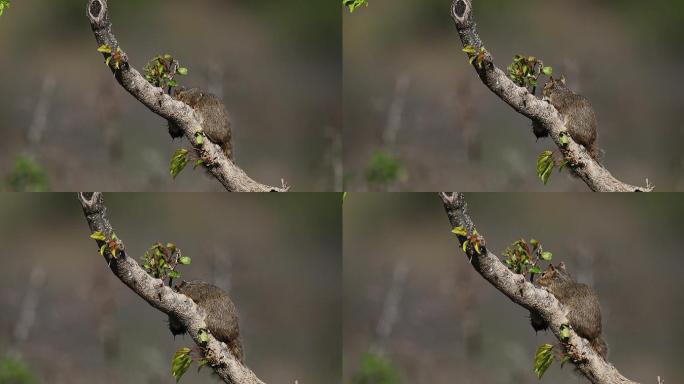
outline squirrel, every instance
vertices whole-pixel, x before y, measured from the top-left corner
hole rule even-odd
[[[227,111],[224,105],[218,97],[210,93],[204,91],[198,88],[175,90],[174,98],[183,102],[194,109],[196,115],[199,119],[204,133],[210,141],[220,146],[227,157],[232,161],[234,160],[232,146],[232,137],[231,122]],[[183,131],[174,122],[169,121],[168,126],[168,131],[171,137],[175,138],[183,136]]]
[[[219,341],[226,343],[231,353],[242,363],[244,358],[243,349],[240,337],[237,309],[226,293],[214,285],[198,280],[185,281],[174,287],[175,291],[183,294],[191,298],[205,313],[205,322],[207,326],[207,330]],[[180,321],[174,316],[169,315],[169,329],[174,336],[186,333],[187,330]]]
[[[588,100],[584,97],[575,93],[566,86],[565,76],[561,76],[558,80],[551,77],[545,84],[542,92],[546,100],[558,110],[564,120],[565,126],[569,134],[575,142],[585,147],[593,159],[598,161],[600,151],[597,145],[597,122],[594,110]],[[547,129],[537,122],[533,122],[533,132],[538,139],[549,135]]]
[[[568,311],[567,315],[571,327],[578,335],[588,340],[592,348],[605,360],[607,355],[608,348],[602,337],[601,311],[597,296],[588,285],[575,282],[566,269],[564,263],[560,262],[556,267],[550,264],[539,277],[537,281],[538,285],[547,289]],[[531,312],[531,324],[536,331],[548,329],[548,323],[537,315]]]

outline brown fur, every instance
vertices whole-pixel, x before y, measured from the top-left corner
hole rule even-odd
[[[571,327],[580,336],[588,340],[595,351],[605,359],[607,355],[607,346],[602,337],[601,311],[598,299],[596,295],[589,286],[575,282],[566,270],[564,264],[560,263],[557,267],[550,265],[539,277],[536,283],[540,286],[547,288],[568,311],[568,317]],[[531,322],[533,327],[536,331],[548,329],[548,324],[542,319],[531,312]]]
[[[205,311],[206,315],[205,321],[207,326],[207,330],[218,340],[226,343],[232,354],[243,363],[243,350],[240,337],[237,309],[228,296],[219,288],[215,286],[201,281],[196,280],[194,281],[184,282],[174,287],[176,291],[189,297],[201,308]],[[173,335],[184,334],[187,330],[176,317],[169,316],[169,328]]]
[[[557,79],[551,78],[544,86],[542,93],[563,117],[565,126],[569,134],[575,142],[585,147],[592,158],[598,161],[599,157],[600,151],[597,145],[597,122],[594,110],[588,100],[584,97],[575,93],[566,86],[565,78],[561,76],[561,78]],[[548,136],[548,132],[541,124],[533,123],[533,132],[537,138]]]
[[[174,97],[178,100],[183,102],[193,108],[202,125],[203,131],[211,142],[219,145],[229,159],[234,160],[232,144],[232,135],[231,122],[227,111],[224,105],[219,98],[198,88],[191,88],[191,89],[176,91]],[[182,130],[176,125],[169,121],[168,127],[169,133],[173,139],[183,135]]]

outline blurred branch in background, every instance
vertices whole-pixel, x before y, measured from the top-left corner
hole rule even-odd
[[[484,85],[519,113],[531,119],[534,123],[542,125],[556,144],[563,155],[564,159],[571,165],[571,170],[584,181],[592,191],[621,191],[625,192],[642,191],[650,191],[654,188],[646,181],[646,187],[631,186],[617,179],[567,134],[566,125],[563,118],[551,104],[544,102],[539,99],[525,87],[518,86],[501,70],[494,64],[492,55],[486,49],[476,30],[476,25],[473,13],[471,0],[453,0],[451,10],[451,14],[459,34],[464,50],[468,52],[471,63]]]
[[[563,307],[553,294],[544,289],[536,287],[526,280],[524,275],[514,273],[500,261],[499,257],[488,251],[484,237],[476,232],[476,227],[468,213],[467,206],[463,193],[444,192],[439,193],[452,228],[463,233],[457,233],[458,240],[470,262],[477,272],[498,290],[514,302],[547,321],[551,330],[564,347],[565,353],[581,373],[594,384],[619,384],[636,383],[622,376],[615,367],[605,360],[592,348],[587,340],[579,336],[573,329],[568,326],[569,322]],[[475,246],[472,240],[473,236],[477,237],[478,241]]]

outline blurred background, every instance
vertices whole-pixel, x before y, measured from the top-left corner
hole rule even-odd
[[[343,324],[344,382],[357,384],[438,383],[489,383],[513,384],[538,382],[533,370],[533,358],[539,344],[558,342],[550,332],[535,333],[529,323],[529,313],[512,302],[483,279],[469,264],[450,228],[441,200],[433,193],[407,194],[352,194],[344,202],[344,319]],[[592,285],[602,306],[604,336],[609,346],[609,360],[628,378],[642,382],[655,382],[658,375],[668,382],[681,382],[684,377],[683,354],[684,292],[681,287],[684,213],[684,200],[676,194],[589,195],[585,194],[466,194],[472,218],[491,251],[498,255],[515,240],[537,238],[553,256],[554,265],[563,260],[575,280]],[[568,364],[561,370],[557,360],[541,380],[548,383],[585,383]]]
[[[586,185],[565,173],[553,175],[546,187],[535,175],[535,163],[539,152],[557,147],[548,139],[535,141],[530,121],[511,109],[483,85],[468,62],[449,12],[451,0],[371,0],[368,5],[343,16],[344,130],[345,190],[399,190],[422,191],[448,190],[491,191],[586,191]],[[473,2],[480,35],[498,66],[505,71],[515,54],[535,55],[553,68],[555,75],[565,74],[570,88],[590,99],[597,114],[599,126],[599,145],[604,150],[603,163],[618,179],[643,186],[647,177],[661,191],[684,189],[684,153],[678,145],[684,138],[684,124],[679,115],[682,105],[679,88],[683,80],[684,53],[679,47],[684,43],[684,1],[652,0],[645,8],[643,2],[635,0],[572,1],[552,0],[491,0]]]
[[[228,292],[238,308],[247,365],[266,383],[334,383],[341,376],[341,199],[339,194],[202,194],[104,194],[110,219],[131,256],[138,260],[154,242],[174,242],[193,263],[181,269],[181,279],[200,279],[216,284]],[[168,329],[167,317],[137,296],[114,276],[98,253],[75,193],[42,195],[28,194],[3,194],[0,199],[0,260],[3,277],[0,281],[0,381],[23,374],[28,378],[11,383],[171,383],[171,358],[178,348],[195,345],[189,336],[173,337]],[[181,379],[183,383],[215,382],[207,368],[198,374],[194,364]]]
[[[341,190],[341,18],[339,5],[321,1],[237,0],[202,0],[190,2],[178,0],[118,0],[109,5],[115,34],[134,67],[141,71],[146,62],[159,54],[170,53],[189,69],[189,75],[179,79],[180,86],[206,88],[223,99],[233,119],[233,137],[237,163],[256,181],[278,186],[282,177],[298,191]],[[166,121],[151,112],[117,84],[100,55],[86,15],[86,0],[64,0],[56,1],[22,0],[13,2],[0,18],[0,79],[5,93],[0,104],[0,131],[4,135],[0,147],[0,187],[5,190],[208,191],[221,191],[220,184],[202,172],[186,169],[174,182],[169,175],[169,159],[176,149],[189,144],[177,140],[173,142],[167,132]]]

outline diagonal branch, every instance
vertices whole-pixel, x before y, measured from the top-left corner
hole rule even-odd
[[[570,329],[570,338],[566,341],[562,341],[561,334],[561,325],[570,324],[563,307],[555,297],[547,290],[535,287],[532,283],[528,282],[523,275],[513,273],[501,262],[497,256],[488,251],[483,240],[479,255],[472,246],[468,245],[466,249],[466,253],[476,271],[497,289],[517,304],[538,315],[549,323],[549,328],[563,345],[579,371],[594,384],[636,384],[620,374],[615,367],[601,358],[591,347],[587,340],[577,335],[574,330]],[[476,229],[468,213],[465,199],[463,193],[443,192],[438,194],[443,203],[452,228],[461,227],[471,233]],[[459,242],[462,246],[467,237],[458,235]]]
[[[115,77],[119,84],[139,101],[153,112],[181,128],[184,134],[202,160],[205,167],[229,192],[285,192],[289,189],[283,180],[281,187],[274,187],[258,183],[250,178],[246,173],[225,156],[219,145],[215,144],[208,140],[196,140],[197,135],[201,135],[202,125],[194,115],[194,110],[184,103],[173,99],[160,88],[152,85],[134,68],[130,64],[127,56],[122,49],[121,54],[120,69],[112,69]],[[112,52],[117,52],[120,47],[116,38],[112,31],[112,25],[109,18],[107,0],[88,0],[87,15],[97,42],[100,46],[105,45],[111,48]]]
[[[576,165],[573,169],[574,173],[583,180],[592,191],[603,192],[634,192],[639,191],[648,192],[654,189],[648,182],[644,188],[627,184],[617,179],[606,169],[593,159],[583,147],[573,141],[569,135],[564,135],[570,142],[564,145],[561,140],[561,134],[564,130],[563,120],[558,112],[552,105],[537,98],[525,88],[517,85],[500,69],[493,63],[493,59],[490,53],[486,52],[482,68],[473,62],[473,66],[483,83],[495,94],[519,113],[540,124],[548,130],[550,136],[566,159],[572,164]],[[471,0],[452,0],[451,14],[459,34],[463,46],[473,46],[478,53],[484,45],[476,30]]]
[[[212,368],[226,383],[237,384],[264,384],[253,372],[243,365],[232,355],[224,344],[217,340],[209,333],[208,341],[205,345],[199,338],[200,329],[207,329],[204,319],[204,314],[200,309],[191,299],[184,295],[176,292],[164,284],[162,280],[153,278],[143,270],[137,262],[127,254],[123,242],[118,241],[116,258],[112,257],[111,252],[104,252],[107,263],[114,274],[133,291],[151,305],[165,314],[177,317],[186,328],[188,333],[197,345],[204,349],[205,356]],[[90,193],[80,192],[78,196],[91,232],[102,232],[108,240],[113,238],[114,230],[108,218],[102,195],[98,192]],[[97,240],[98,248],[103,246],[105,242]]]

